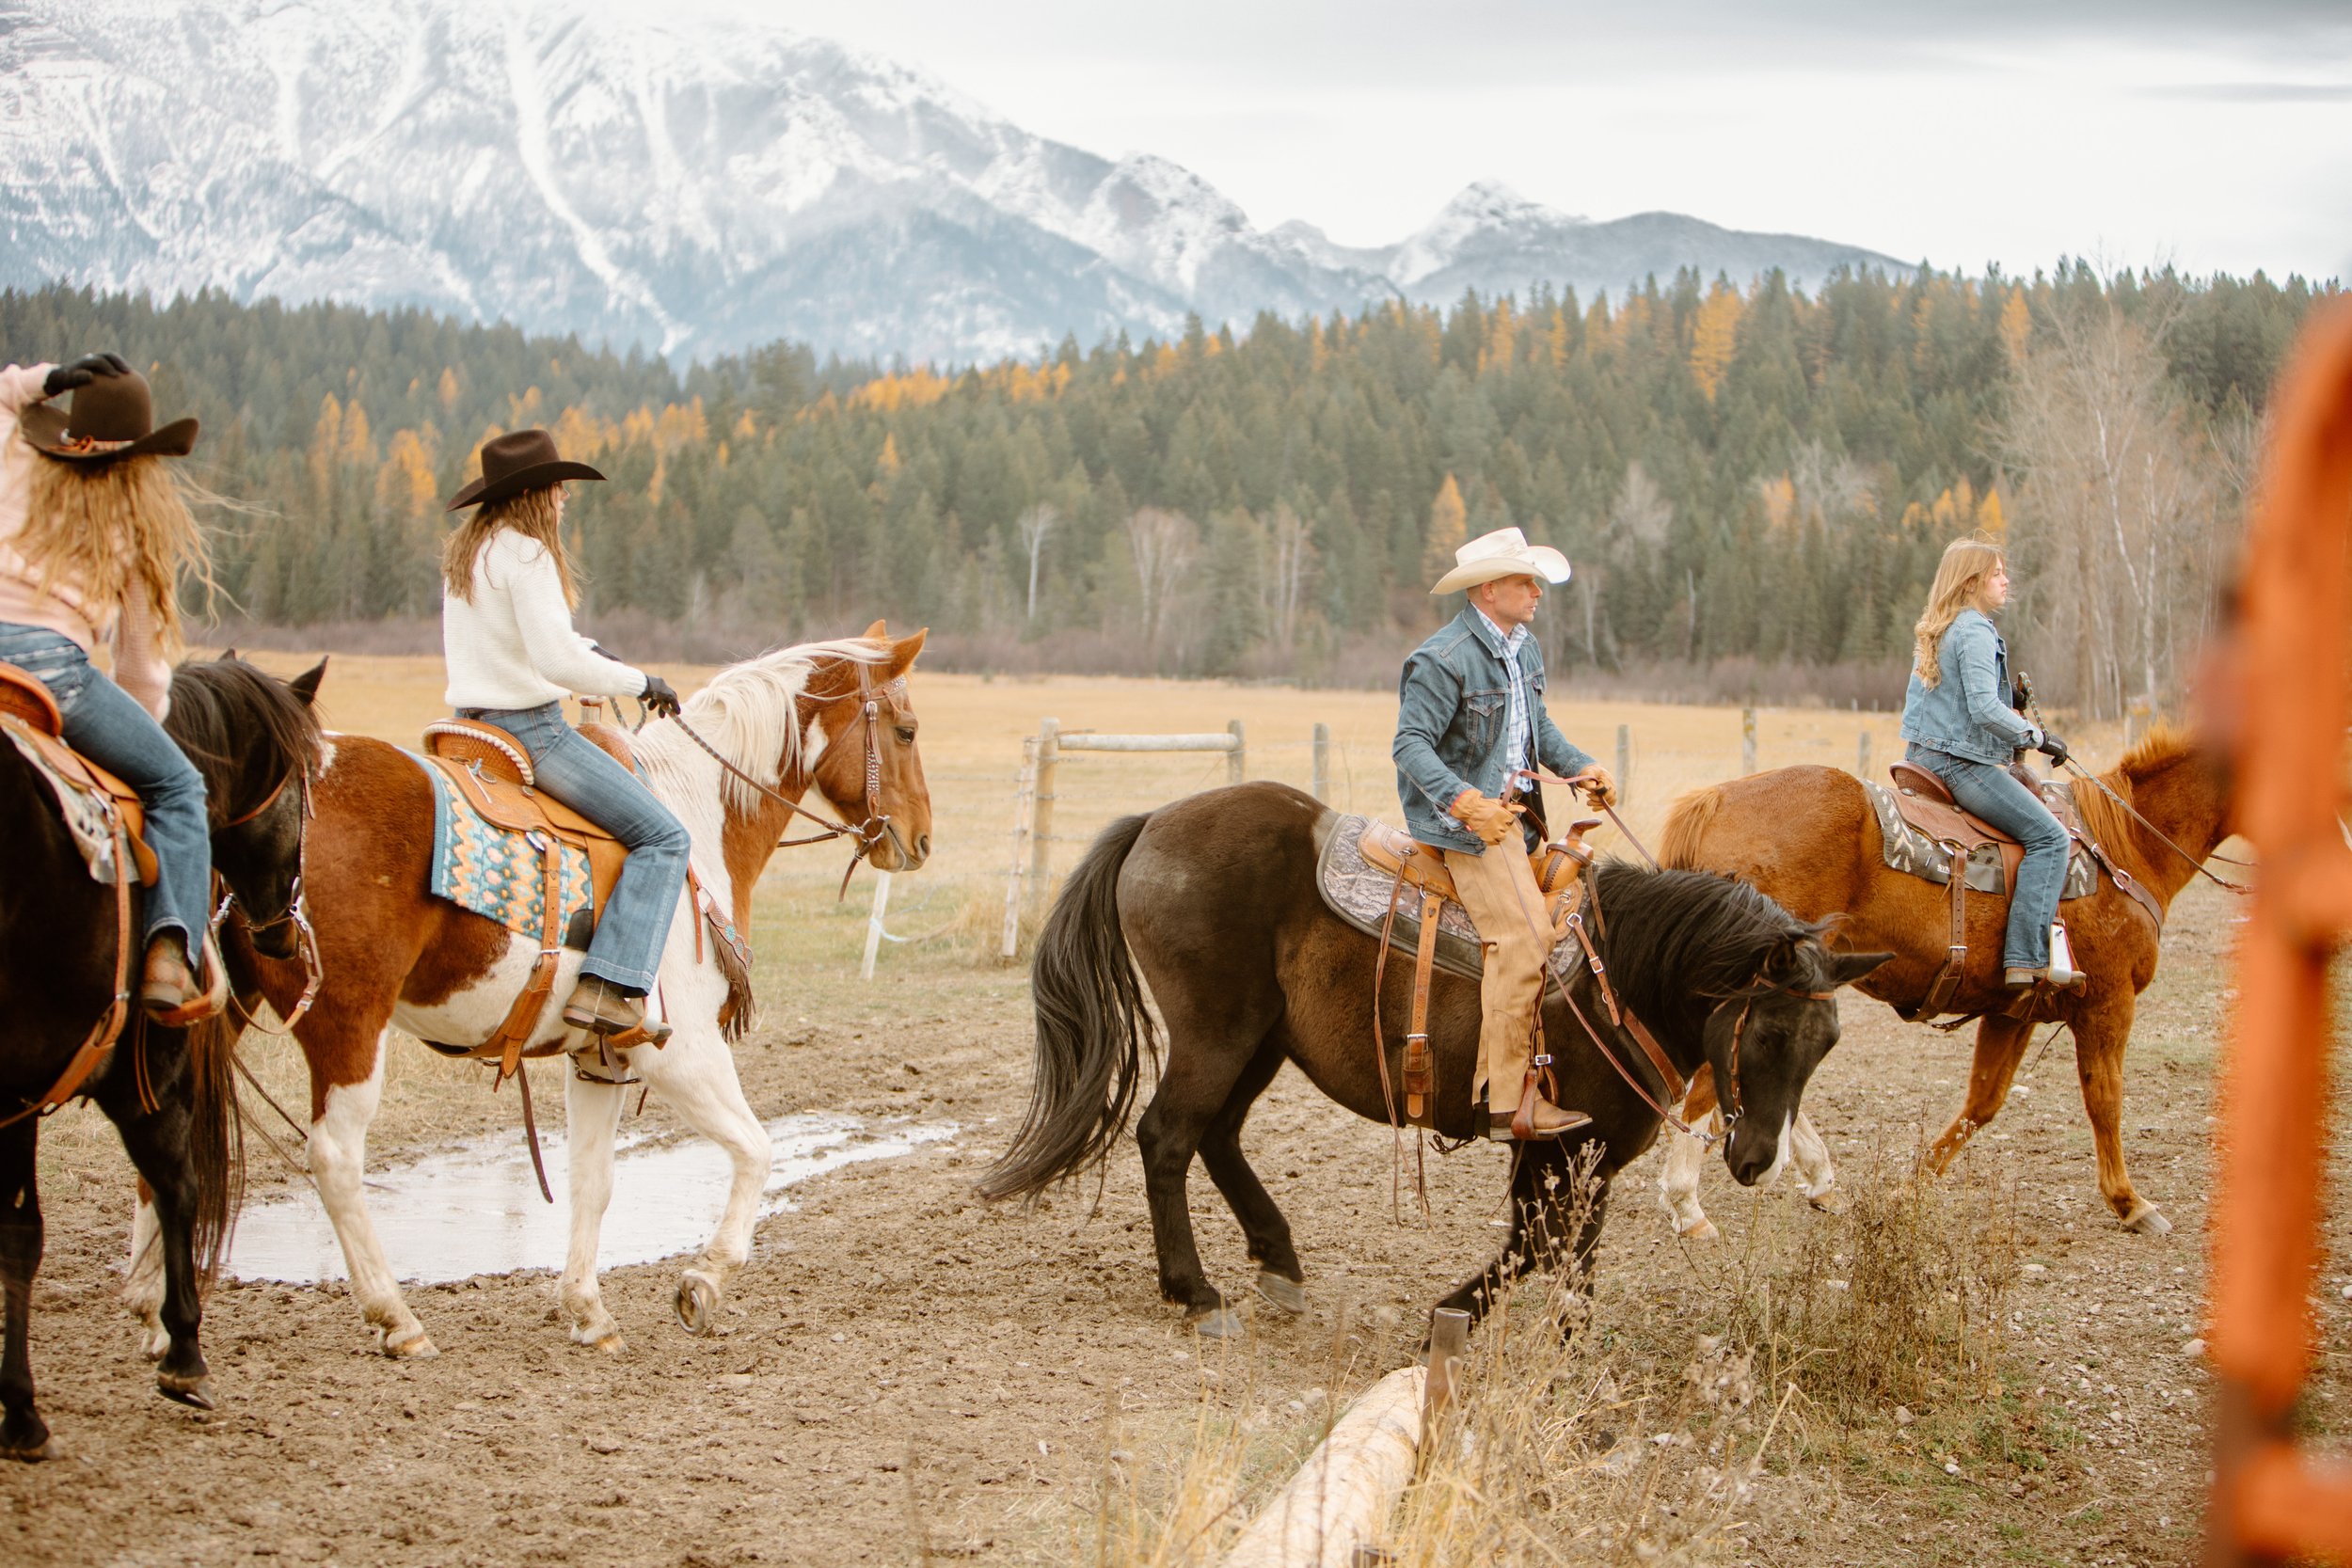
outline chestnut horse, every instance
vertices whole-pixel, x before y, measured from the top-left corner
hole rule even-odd
[[[36,1160],[41,1118],[33,1113],[100,1021],[117,1019],[142,944],[120,941],[124,913],[117,887],[95,881],[45,783],[10,744],[0,740],[0,822],[7,833],[8,866],[0,888],[0,1320],[5,1320],[5,1349],[0,1351],[0,1459],[41,1460],[55,1451],[36,1403],[29,1341],[33,1279],[45,1243]],[[200,1349],[201,1291],[229,1228],[240,1175],[230,1033],[210,1022],[181,1030],[151,1023],[134,1007],[110,1049],[80,1088],[112,1121],[153,1206],[139,1262],[151,1277],[157,1337],[147,1346],[162,1394],[210,1410],[207,1364]],[[215,869],[242,905],[275,915],[296,897],[306,780],[317,764],[319,736],[309,705],[322,670],[311,670],[289,687],[233,658],[183,665],[173,673],[167,728],[204,778]]]
[[[1241,1152],[1240,1132],[1253,1103],[1288,1060],[1337,1102],[1374,1121],[1389,1120],[1387,1085],[1400,1081],[1414,969],[1409,952],[1387,964],[1377,1010],[1378,943],[1329,911],[1318,892],[1318,854],[1339,819],[1303,791],[1264,781],[1201,793],[1107,827],[1065,882],[1040,937],[1032,974],[1037,1020],[1033,1098],[1020,1131],[979,1187],[987,1197],[1033,1196],[1107,1159],[1130,1115],[1144,1056],[1158,1050],[1144,983],[1168,1027],[1167,1063],[1137,1129],[1163,1294],[1211,1338],[1236,1333],[1239,1322],[1200,1267],[1185,1195],[1196,1153],[1242,1226],[1261,1295],[1286,1311],[1303,1310],[1302,1273],[1286,1221]],[[1650,1028],[1679,1073],[1726,1062],[1743,1111],[1723,1148],[1735,1179],[1751,1184],[1771,1171],[1806,1081],[1838,1035],[1834,988],[1869,973],[1886,955],[1832,954],[1804,924],[1750,888],[1723,878],[1608,863],[1592,871],[1593,930],[1617,997]],[[1557,1102],[1588,1112],[1591,1125],[1529,1146],[1513,1164],[1511,1233],[1502,1254],[1441,1302],[1481,1317],[1503,1284],[1533,1268],[1589,1256],[1603,1220],[1608,1180],[1659,1135],[1658,1076],[1628,1033],[1602,1022],[1618,1060],[1651,1086],[1638,1090],[1606,1062],[1577,1019],[1611,1019],[1593,974],[1581,963],[1567,979],[1575,1006],[1551,986],[1541,1015],[1559,1081]],[[1480,1027],[1479,982],[1438,971],[1432,978],[1428,1029],[1434,1051],[1436,1131],[1457,1139],[1472,1132],[1471,1079]],[[1589,1148],[1600,1187],[1580,1232],[1569,1235],[1573,1177]]]
[[[499,1028],[535,960],[539,942],[428,892],[435,795],[420,760],[383,741],[334,733],[315,794],[316,815],[304,877],[326,981],[295,1029],[310,1075],[310,1169],[342,1247],[354,1299],[388,1355],[430,1356],[437,1349],[403,1297],[362,1201],[366,1130],[379,1103],[391,1027],[451,1045],[479,1046]],[[879,622],[862,638],[788,647],[723,670],[685,705],[681,720],[655,720],[632,736],[636,764],[647,785],[690,831],[691,863],[708,894],[748,932],[754,884],[812,787],[846,823],[870,823],[864,858],[880,870],[914,870],[930,854],[930,811],[905,682],[925,634],[892,640]],[[729,988],[690,898],[682,897],[659,966],[658,1010],[675,1029],[665,1045],[617,1051],[589,1072],[565,1063],[571,1236],[559,1298],[573,1341],[617,1352],[623,1337],[600,1295],[596,1266],[625,1081],[647,1084],[686,1123],[724,1148],[734,1166],[726,1209],[711,1240],[681,1274],[675,1305],[690,1331],[712,1332],[726,1279],[744,1262],[771,1158],[768,1134],[746,1101],[719,1019]],[[303,991],[304,971],[233,943],[231,966],[250,1004],[263,995],[284,1017]],[[567,948],[532,1042],[565,1040],[560,1011],[584,955]]]
[[[1944,963],[1950,928],[1947,888],[1884,866],[1876,817],[1858,781],[1838,769],[1814,766],[1774,770],[1692,791],[1674,803],[1661,840],[1663,863],[1729,872],[1752,882],[1803,919],[1845,918],[1833,938],[1841,947],[1891,948],[1899,955],[1857,989],[1901,1009],[1917,1008]],[[2101,869],[2095,893],[2061,907],[2077,968],[2088,977],[2080,990],[2042,993],[2022,1018],[2005,1012],[2015,993],[2000,989],[2005,897],[1972,894],[1967,901],[1968,966],[1952,1010],[1979,1013],[1968,1095],[1958,1116],[1931,1148],[1928,1163],[1939,1173],[2001,1109],[2037,1022],[2062,1022],[2073,1036],[2083,1099],[2094,1137],[2100,1192],[2127,1229],[2153,1234],[2171,1228],[2158,1206],[2137,1192],[2126,1170],[2120,1130],[2123,1056],[2139,992],[2151,982],[2159,958],[2159,925]],[[2155,829],[2143,828],[2088,780],[2073,784],[2073,801],[2089,835],[2165,910],[2228,833],[2232,800],[2221,762],[2185,733],[2159,725],[2100,779]],[[1712,1232],[1696,1202],[1698,1163],[1670,1150],[1664,1197],[1684,1235]],[[1829,1185],[1827,1150],[1804,1126],[1792,1148],[1808,1193],[1819,1197]],[[1711,1087],[1700,1082],[1684,1114],[1694,1121],[1712,1105]]]

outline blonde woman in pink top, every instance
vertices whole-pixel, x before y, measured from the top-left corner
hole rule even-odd
[[[39,678],[58,704],[67,743],[136,789],[146,809],[145,834],[158,863],[158,881],[146,899],[140,1000],[151,1015],[171,1025],[189,1023],[215,1009],[210,975],[199,976],[211,873],[205,791],[199,773],[160,725],[168,703],[169,671],[164,646],[179,633],[178,594],[184,575],[209,576],[205,542],[167,459],[186,455],[198,436],[194,418],[154,427],[149,384],[117,356],[102,353],[69,364],[0,368],[0,658]],[[113,679],[90,662],[98,643],[112,641]],[[47,401],[72,391],[70,410]]]

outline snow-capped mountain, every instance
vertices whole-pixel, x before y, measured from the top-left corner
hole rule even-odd
[[[1895,265],[1864,250],[1791,237],[1735,233],[1666,214],[1597,224],[1549,211],[1494,184],[1471,185],[1420,233],[1386,249],[1343,248],[1305,223],[1260,231],[1232,200],[1186,168],[1147,154],[1112,161],[1034,135],[930,76],[871,55],[747,19],[698,19],[565,0],[6,0],[0,7],[0,283],[25,286],[61,278],[98,287],[413,306],[699,356],[785,337],[846,354],[965,361],[1030,351],[1059,339],[1172,333],[1189,311],[1243,325],[1258,311],[1350,310],[1390,295],[1441,299],[1549,283],[1612,289],[1687,264],[1744,278],[1772,265],[1808,281],[1843,263]]]

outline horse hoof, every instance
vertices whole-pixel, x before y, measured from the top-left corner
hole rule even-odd
[[[2143,1200],[2122,1222],[2124,1229],[2135,1234],[2162,1235],[2169,1233],[2173,1227],[2171,1223],[2156,1205]]]
[[[1302,1285],[1270,1271],[1260,1271],[1254,1287],[1261,1297],[1282,1311],[1294,1315],[1303,1314],[1307,1309],[1307,1297]]]
[[[45,1438],[40,1444],[33,1446],[0,1446],[0,1461],[28,1464],[40,1463],[63,1458],[66,1453],[54,1438]]]
[[[625,1353],[627,1348],[624,1337],[618,1330],[614,1329],[589,1342],[590,1347],[607,1355],[617,1356]]]
[[[1196,1333],[1200,1338],[1217,1340],[1239,1338],[1244,1334],[1246,1325],[1240,1315],[1229,1307],[1221,1306],[1195,1319],[1194,1325]]]
[[[208,1380],[204,1376],[181,1377],[170,1374],[158,1374],[157,1390],[167,1398],[195,1409],[210,1411],[215,1408],[210,1391]]]
[[[1807,1202],[1816,1212],[1831,1215],[1840,1215],[1846,1212],[1848,1204],[1841,1191],[1833,1188],[1824,1190],[1818,1194],[1806,1194]]]
[[[404,1339],[392,1340],[388,1337],[384,1346],[384,1354],[389,1358],[411,1360],[432,1359],[440,1355],[437,1347],[421,1327],[414,1334]]]
[[[1719,1239],[1720,1231],[1711,1219],[1702,1216],[1697,1222],[1678,1230],[1679,1239],[1690,1242],[1709,1242]]]
[[[708,1280],[698,1275],[689,1275],[681,1278],[676,1291],[674,1306],[679,1322],[689,1333],[700,1337],[707,1337],[716,1332],[720,1295],[717,1288]]]

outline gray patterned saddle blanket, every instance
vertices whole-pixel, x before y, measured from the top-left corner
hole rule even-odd
[[[1888,867],[1942,885],[1949,884],[1950,856],[1940,845],[1900,816],[1892,787],[1866,780],[1863,784],[1881,828],[1883,862]],[[1978,844],[1966,861],[1963,881],[1968,891],[1998,895],[2008,892],[2003,863],[1998,845]],[[2096,890],[2097,865],[2077,831],[2073,839],[2061,901],[2092,895]],[[2045,801],[2073,832],[2073,804],[2063,785],[2053,783],[2041,786]]]
[[[1325,904],[1339,919],[1377,941],[1397,882],[1395,873],[1371,865],[1360,851],[1360,840],[1371,819],[1361,816],[1327,813],[1318,822],[1318,887]],[[1473,923],[1459,903],[1449,898],[1441,907],[1434,961],[1437,968],[1474,980],[1483,974],[1483,947]],[[1391,934],[1391,945],[1404,948],[1403,961],[1409,970],[1420,931],[1418,890],[1408,884],[1404,889]],[[1555,945],[1549,962],[1564,975],[1580,958],[1571,938]]]

